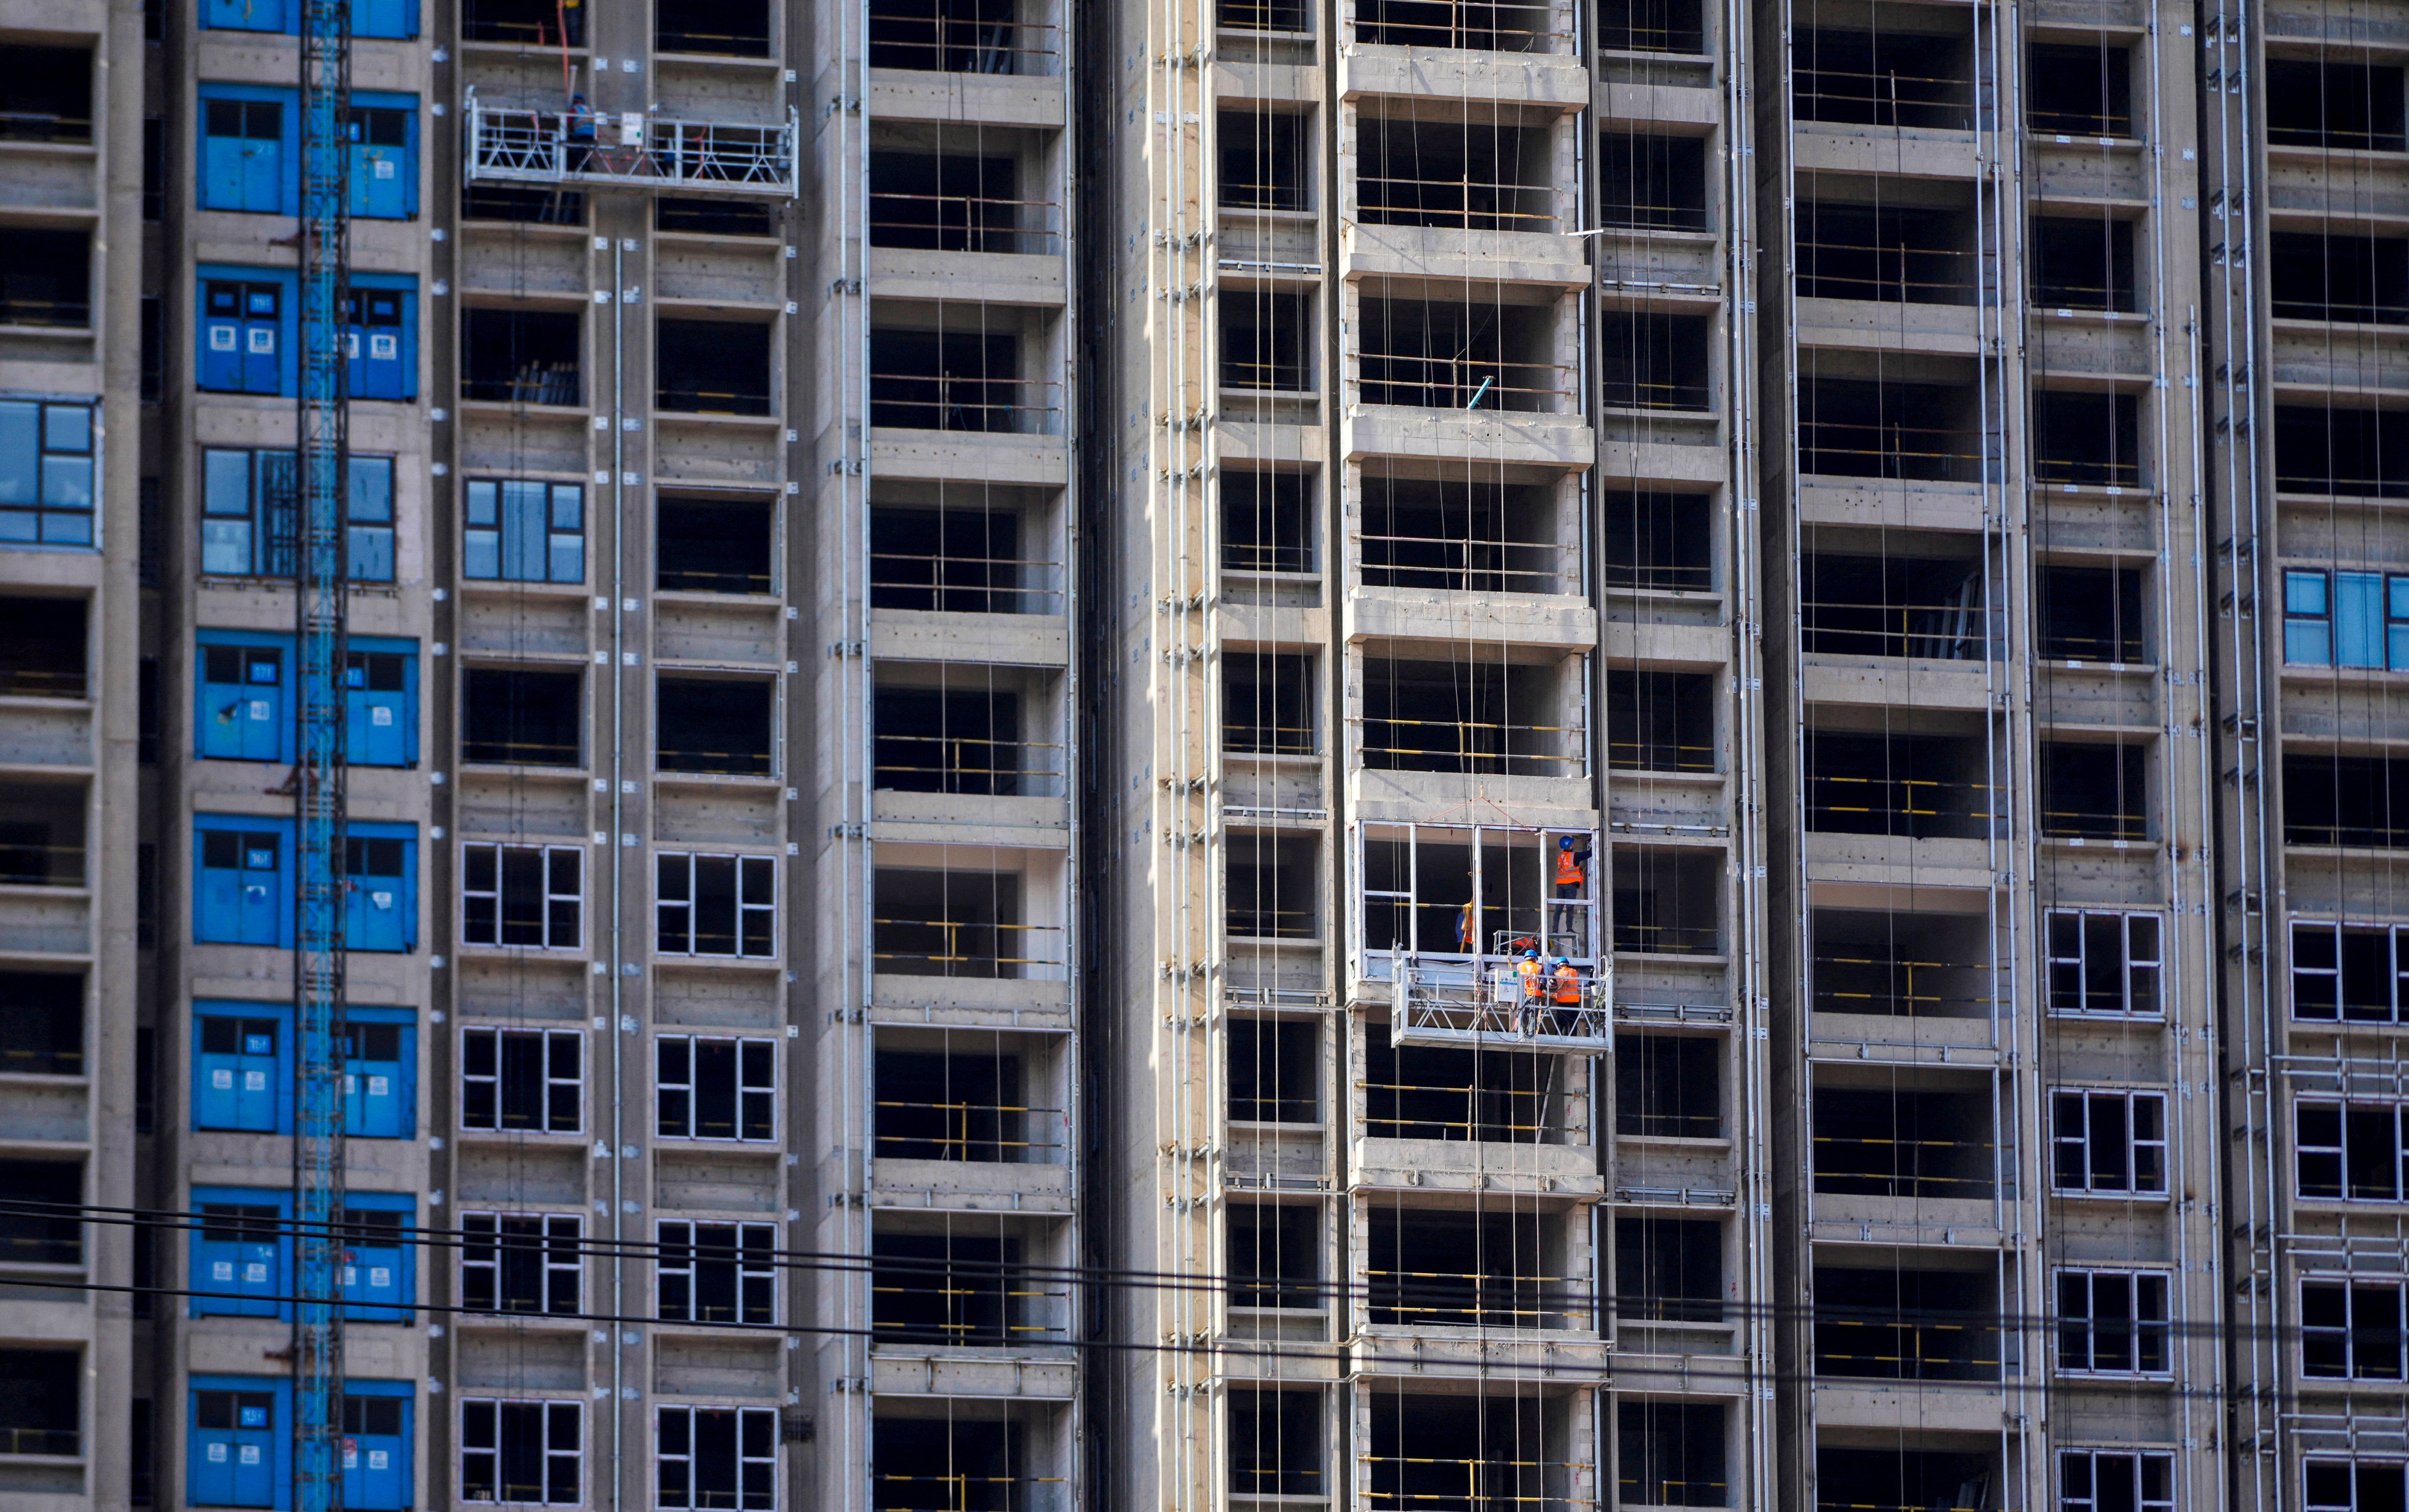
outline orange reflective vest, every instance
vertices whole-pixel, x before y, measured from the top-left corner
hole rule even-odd
[[[1540,1000],[1544,994],[1544,980],[1539,963],[1534,960],[1525,960],[1517,962],[1516,971],[1522,981],[1523,996],[1530,1000]]]
[[[1578,1006],[1580,997],[1580,980],[1579,972],[1568,963],[1557,966],[1554,972],[1554,1001],[1558,1005]]]
[[[1559,885],[1578,886],[1586,881],[1578,853],[1569,849],[1560,849],[1556,855],[1553,881]]]
[[[1477,941],[1477,929],[1473,905],[1468,901],[1460,908],[1457,922],[1457,932],[1460,949],[1466,953],[1473,953]]]

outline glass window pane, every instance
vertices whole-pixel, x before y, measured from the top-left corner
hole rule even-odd
[[[464,573],[471,579],[491,579],[499,576],[499,533],[490,529],[469,529],[464,535]]]
[[[43,502],[50,507],[86,510],[93,506],[93,460],[87,456],[53,456],[44,457],[42,470]]]
[[[347,531],[348,576],[353,582],[390,582],[394,579],[393,533],[390,527],[355,526]]]
[[[497,487],[491,482],[473,482],[469,483],[466,497],[467,522],[473,526],[491,526],[498,523]]]
[[[2336,665],[2353,668],[2381,668],[2384,664],[2384,641],[2383,582],[2381,574],[2362,572],[2338,572],[2334,574],[2334,650]]]
[[[555,583],[577,583],[583,581],[583,538],[575,535],[555,535],[552,543],[549,580]]]
[[[220,515],[249,515],[251,508],[250,454],[244,452],[213,450],[205,454],[204,471],[204,507],[207,513]]]
[[[45,422],[45,448],[54,452],[90,453],[91,449],[91,410],[89,406],[78,404],[46,406]]]
[[[0,504],[33,504],[37,502],[37,431],[38,407],[27,402],[0,402]]]
[[[552,525],[554,528],[563,530],[582,530],[582,489],[579,485],[555,485],[552,491]]]
[[[2328,622],[2321,619],[2286,619],[2284,628],[2285,661],[2296,665],[2325,666],[2331,664],[2330,633]]]
[[[248,521],[206,521],[202,528],[202,566],[204,573],[242,574],[249,572],[252,551],[252,527]]]
[[[93,540],[92,516],[87,512],[65,513],[51,512],[42,515],[42,540],[49,544],[74,545],[90,545]]]
[[[2287,613],[2306,615],[2322,615],[2327,612],[2325,574],[2315,571],[2286,571],[2286,610]]]
[[[388,523],[392,520],[393,464],[389,458],[353,458],[349,470],[349,518],[354,522]]]

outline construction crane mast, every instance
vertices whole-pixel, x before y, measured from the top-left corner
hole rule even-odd
[[[299,339],[296,460],[296,1078],[294,1190],[296,1217],[294,1462],[296,1512],[335,1512],[342,1505],[345,1057],[345,764],[348,213],[349,0],[303,0],[300,30]]]

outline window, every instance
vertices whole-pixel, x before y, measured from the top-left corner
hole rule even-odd
[[[0,1073],[79,1076],[85,1073],[83,1021],[84,982],[80,974],[0,970],[0,1001],[9,1005],[0,1015]]]
[[[470,1029],[463,1031],[462,1125],[470,1130],[558,1133],[578,1133],[582,1127],[582,1035],[576,1030],[514,1030]]]
[[[466,1398],[461,1404],[461,1499],[472,1503],[574,1505],[581,1501],[582,1425],[580,1404],[573,1402],[514,1402]]]
[[[2400,1022],[2409,1006],[2409,943],[2401,926],[2357,926],[2334,922],[2296,920],[2291,927],[2292,1010],[2302,1020],[2383,1024]]]
[[[773,1042],[763,1039],[718,1039],[665,1035],[656,1044],[657,1134],[663,1138],[769,1141],[775,1138],[776,1053]]]
[[[0,243],[0,324],[80,329],[90,326],[92,297],[91,235],[84,231],[47,231],[17,226]]]
[[[94,53],[91,47],[52,47],[13,42],[0,46],[0,139],[36,142],[90,142],[93,138],[93,102]]]
[[[582,943],[582,875],[584,853],[581,847],[471,842],[464,845],[463,939],[465,943],[573,950]]]
[[[281,451],[211,450],[203,453],[201,545],[201,570],[207,574],[290,578],[295,575],[300,509],[294,454]],[[354,455],[348,462],[347,575],[352,582],[391,582],[394,574],[393,458]]]
[[[2171,1455],[2113,1450],[2075,1450],[2059,1452],[2060,1512],[2175,1512]]]
[[[660,1407],[657,1412],[656,1505],[663,1509],[768,1509],[775,1506],[776,1413],[769,1408]]]
[[[2296,1155],[2299,1195],[2303,1198],[2357,1201],[2397,1202],[2404,1196],[2405,1154],[2402,1134],[2402,1109],[2400,1105],[2303,1099],[2296,1107]]]
[[[2160,1015],[2161,922],[2157,914],[2087,911],[2052,910],[2045,914],[2051,1013],[2137,1017]]]
[[[2167,1192],[2165,1102],[2164,1093],[2113,1090],[2062,1090],[2053,1093],[2054,1188],[2062,1194],[2155,1195]]]
[[[2404,1373],[2404,1302],[2409,1302],[2409,1288],[2398,1281],[2373,1283],[2308,1279],[2301,1286],[2301,1325],[2303,1373],[2312,1378],[2402,1380]]]
[[[766,1223],[707,1223],[666,1221],[659,1224],[658,1292],[660,1318],[664,1320],[707,1323],[769,1324],[774,1321],[774,1303],[776,1229]]]
[[[661,771],[769,776],[773,770],[775,689],[770,682],[751,679],[663,676],[657,680],[656,703],[656,767]]]
[[[463,574],[469,579],[577,583],[584,582],[583,489],[581,484],[498,480],[470,480],[466,488]]]
[[[2285,573],[2284,657],[2287,664],[2380,670],[2409,670],[2409,576],[2371,571],[2288,569]]]
[[[2161,1272],[2063,1270],[2056,1275],[2059,1369],[2065,1373],[2163,1375],[2172,1368],[2169,1344],[2169,1276]]]
[[[52,1215],[37,1212],[0,1213],[0,1265],[77,1266],[84,1262],[82,1225],[75,1213],[85,1202],[81,1159],[0,1159],[0,1192],[7,1192],[10,1202],[34,1206],[47,1204],[64,1211]]]
[[[775,958],[776,862],[771,857],[663,853],[656,857],[656,951],[662,955]]]
[[[583,403],[581,370],[581,316],[569,312],[471,308],[462,310],[461,364],[462,395],[465,399],[518,404],[576,407]]]
[[[514,1215],[473,1212],[461,1215],[460,1292],[463,1308],[470,1312],[571,1315],[580,1309],[583,1263],[581,1253],[582,1219],[579,1215]]]
[[[2409,1468],[2400,1463],[2375,1463],[2348,1461],[2311,1459],[2303,1465],[2304,1512],[2394,1512],[2409,1503],[2409,1484],[2403,1484]]]
[[[91,404],[0,400],[0,544],[41,544],[88,546],[96,544],[95,449]]]

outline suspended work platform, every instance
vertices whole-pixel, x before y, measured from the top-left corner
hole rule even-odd
[[[1431,959],[1410,955],[1398,958],[1394,972],[1395,997],[1391,1041],[1398,1045],[1484,1044],[1495,1048],[1546,1050],[1578,1054],[1606,1054],[1611,1047],[1612,972],[1610,960],[1565,958],[1571,972],[1569,980],[1559,976],[1555,953],[1543,956],[1536,993],[1511,956]]]
[[[630,113],[617,116],[574,115],[569,110],[496,106],[469,92],[467,100],[467,176],[471,181],[662,189],[689,193],[794,197],[798,191],[798,116],[790,108],[784,125],[742,124]]]

